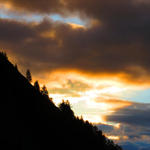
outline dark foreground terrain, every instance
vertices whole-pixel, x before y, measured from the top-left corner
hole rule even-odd
[[[56,107],[53,102],[49,99],[47,95],[42,94],[41,91],[32,86],[28,80],[18,71],[17,66],[15,66],[8,61],[6,54],[1,52],[0,55],[0,149],[3,150],[9,149],[28,150],[32,150],[65,149],[69,150],[74,149],[93,149],[106,150],[121,150],[121,148],[108,139],[95,127],[88,122],[78,118],[74,116],[74,114],[70,107],[70,103],[64,102],[59,106],[61,107]]]

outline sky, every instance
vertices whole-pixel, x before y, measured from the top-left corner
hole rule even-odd
[[[0,49],[7,52],[9,58],[13,63],[18,65],[19,70],[23,73],[28,69],[32,71],[33,82],[38,80],[41,86],[46,85],[49,91],[49,95],[57,105],[63,100],[69,100],[76,115],[81,116],[85,119],[97,125],[99,129],[102,129],[107,137],[122,145],[125,150],[146,150],[150,149],[150,131],[149,127],[150,123],[150,91],[150,41],[149,37],[150,31],[150,1],[148,0],[86,0],[32,0],[28,1],[24,0],[0,0]]]

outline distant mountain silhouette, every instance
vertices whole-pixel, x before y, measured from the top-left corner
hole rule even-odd
[[[84,121],[75,116],[72,110],[71,110],[69,102],[62,102],[59,107],[56,107],[54,103],[48,97],[44,95],[38,90],[33,86],[30,83],[18,70],[18,68],[9,61],[5,53],[1,52],[0,55],[0,149],[3,150],[7,149],[28,150],[35,150],[62,149],[66,150],[77,149],[86,149],[113,150],[122,150],[119,146],[113,143],[113,141],[109,140],[94,126],[87,121]]]

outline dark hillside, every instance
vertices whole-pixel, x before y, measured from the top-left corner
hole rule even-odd
[[[0,55],[0,117],[1,121],[0,132],[0,149],[4,150],[7,149],[30,150],[62,149],[85,149],[87,148],[103,150],[122,150],[119,146],[114,144],[114,143],[103,136],[101,131],[98,131],[96,127],[92,126],[89,122],[85,121],[74,116],[74,114],[70,107],[70,104],[66,102],[61,103],[59,108],[55,106],[51,100],[40,92],[35,89],[23,75],[21,75],[16,67],[8,61],[6,54],[1,52]]]

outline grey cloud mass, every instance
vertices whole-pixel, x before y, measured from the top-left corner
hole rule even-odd
[[[107,116],[107,118],[109,121],[118,122],[134,126],[134,125],[145,128],[148,127],[149,127],[150,123],[150,116],[147,114],[150,114],[150,104],[134,103],[132,105],[125,108],[121,109],[115,113],[109,116]],[[149,129],[149,133],[150,135],[150,131]]]
[[[150,128],[149,130],[150,120],[149,114],[150,112],[150,104],[134,103],[133,104],[125,108],[119,110],[112,114],[107,116],[107,121],[111,122],[120,123],[120,127],[118,128],[116,128],[111,125],[105,125],[101,124],[97,125],[99,129],[103,130],[105,134],[110,135],[119,136],[120,138],[119,143],[123,148],[125,150],[134,150],[132,149],[139,150],[145,150],[149,149],[150,145]]]
[[[60,1],[46,0],[42,1],[34,0],[29,1],[9,0],[6,1],[0,0],[0,3],[9,2],[12,7],[22,9],[31,13],[35,13],[39,12],[41,14],[45,13],[47,14],[53,12],[61,14],[60,10],[74,14],[74,12],[78,12],[83,20],[86,18],[93,20],[93,19],[97,20],[97,24],[86,28],[87,29],[82,28],[74,29],[69,25],[65,23],[55,22],[51,20],[45,19],[39,23],[26,23],[3,19],[0,20],[0,48],[8,50],[16,56],[24,66],[30,66],[33,72],[42,71],[51,71],[59,69],[71,69],[94,74],[100,74],[104,73],[109,74],[125,74],[127,79],[132,81],[149,82],[150,70],[149,63],[150,65],[150,48],[149,39],[150,29],[149,31],[150,23],[150,5],[147,1],[129,0],[125,1],[121,0],[113,0],[115,1],[107,0],[104,1],[100,0],[75,0],[58,0]]]

